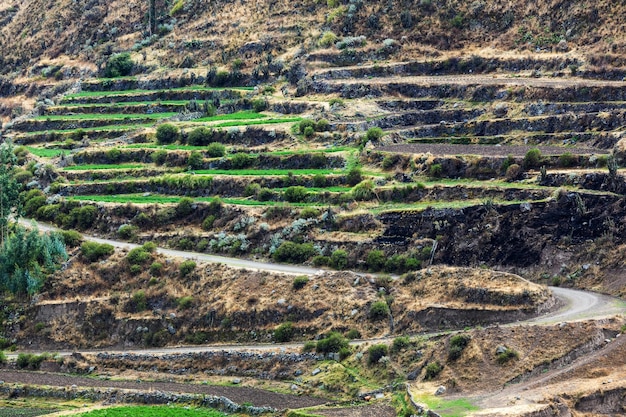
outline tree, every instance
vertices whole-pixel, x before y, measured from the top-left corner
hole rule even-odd
[[[9,219],[12,215],[17,221],[20,213],[20,206],[18,197],[20,189],[20,185],[16,180],[14,176],[18,159],[14,153],[14,148],[11,142],[5,142],[0,147],[0,245],[6,240],[8,232],[8,225]]]
[[[156,33],[156,0],[149,0],[148,21],[148,30],[151,35]]]
[[[170,144],[174,142],[179,138],[180,132],[178,128],[174,125],[167,123],[165,123],[158,126],[156,133],[156,139],[159,144]]]
[[[2,245],[2,250],[0,254],[0,291],[7,291],[18,296],[33,295],[41,288],[47,276],[59,267],[60,263],[68,259],[64,243],[58,234],[41,234],[35,229],[28,231],[19,226],[14,233],[6,238]]]

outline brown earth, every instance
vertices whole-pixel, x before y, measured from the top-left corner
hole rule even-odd
[[[509,155],[516,157],[523,157],[531,149],[536,148],[540,150],[541,154],[545,156],[554,155],[561,155],[565,152],[570,152],[577,155],[592,154],[607,154],[610,152],[602,149],[592,148],[576,147],[572,149],[554,146],[539,146],[481,145],[472,145],[452,144],[448,145],[432,144],[403,144],[399,145],[390,145],[376,148],[381,151],[388,152],[419,154],[428,153],[439,156],[450,155],[467,155],[498,156],[505,157]]]

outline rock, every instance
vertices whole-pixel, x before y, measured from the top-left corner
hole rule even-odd
[[[351,309],[351,314],[349,314],[353,317],[358,314],[358,309],[353,309],[352,311]]]
[[[375,399],[380,399],[384,398],[384,394],[382,393],[376,393],[375,395]]]
[[[583,264],[582,267],[583,270],[587,271],[590,267],[591,265],[587,263],[588,264]]]
[[[303,373],[303,371],[298,369],[298,370],[295,371],[294,374],[295,377],[301,376]]]
[[[373,398],[369,395],[368,395],[364,397],[365,402],[366,401],[369,401]]]
[[[280,298],[282,299],[277,300],[277,304],[279,305],[283,305],[286,304],[286,300],[284,298]]]
[[[566,52],[570,49],[566,40],[565,39],[561,39],[556,46],[557,51],[562,52]]]
[[[412,371],[407,374],[407,379],[412,381],[417,379],[418,375],[418,371],[416,370]]]
[[[499,117],[503,117],[507,115],[508,111],[508,107],[506,104],[500,103],[495,106],[494,111],[493,111],[495,116]]]
[[[235,384],[239,384],[243,381],[240,380],[242,379],[236,378],[232,380],[232,383]]]
[[[167,329],[170,334],[173,335],[176,333],[176,329],[171,325],[168,325]]]
[[[439,396],[444,395],[446,392],[446,390],[445,386],[439,386],[436,390],[434,394],[434,395]]]
[[[321,374],[321,369],[319,368],[315,368],[311,373],[312,376],[315,376],[319,374],[320,372]]]
[[[501,345],[496,348],[496,355],[499,355],[507,352],[507,348],[504,346]]]
[[[524,212],[528,212],[531,211],[531,203],[529,202],[525,202],[520,204],[520,211]]]
[[[290,387],[291,390],[293,391],[297,391],[299,388],[296,384],[292,384]]]

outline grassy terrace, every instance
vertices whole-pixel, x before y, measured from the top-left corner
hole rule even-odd
[[[120,195],[86,195],[65,197],[67,200],[99,202],[124,204],[128,203],[141,204],[175,204],[179,203],[183,196],[168,196],[153,194],[149,195],[139,194],[122,194]],[[326,206],[321,203],[291,203],[271,201],[267,201],[263,202],[244,198],[218,198],[222,201],[227,204],[249,206],[268,206],[285,205],[299,207],[311,207]],[[210,202],[219,197],[196,197],[192,199],[197,202]]]
[[[125,114],[121,113],[115,114],[106,114],[92,113],[68,115],[47,115],[35,117],[33,120],[44,121],[63,121],[86,120],[115,120],[138,119],[151,119],[156,120],[163,119],[175,116],[179,113],[176,112],[163,112],[165,113],[139,114]]]
[[[52,148],[45,148],[29,147],[25,147],[29,152],[38,157],[49,158],[53,158],[58,156],[64,153],[68,153],[68,150]]]
[[[94,170],[104,170],[127,169],[137,169],[146,167],[144,164],[115,164],[117,165],[109,164],[95,164],[91,165],[77,165],[65,167],[62,169],[65,171],[71,171]]]
[[[190,103],[191,100],[158,100],[154,101],[133,101],[109,103],[87,103],[83,104],[69,103],[64,103],[51,107],[52,109],[57,108],[63,108],[69,110],[73,108],[81,108],[104,107],[115,107],[142,106],[163,105],[180,106],[184,106]],[[221,104],[229,104],[235,101],[233,100],[221,100]]]
[[[191,92],[203,92],[232,90],[243,91],[254,91],[254,87],[236,87],[222,88],[198,86],[190,86],[188,87],[183,87],[167,89],[151,90],[140,89],[128,90],[98,91],[85,91],[65,96],[64,100],[69,100],[77,98],[94,97],[109,97],[131,95],[149,94],[153,93],[173,91],[182,92],[188,91]]]
[[[98,127],[84,128],[80,128],[84,132],[118,131],[132,130],[149,127],[153,126],[153,123],[138,123],[136,124],[112,125],[107,125]],[[66,133],[71,133],[76,131],[76,129],[56,129],[54,130],[36,131],[24,133],[22,136],[31,136],[55,133],[61,134]]]

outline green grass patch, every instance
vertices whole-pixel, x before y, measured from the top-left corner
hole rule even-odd
[[[195,170],[194,173],[198,175],[224,175],[247,176],[282,176],[291,174],[296,175],[313,175],[320,174],[324,175],[333,174],[341,174],[343,170],[319,169],[296,169],[292,170],[284,169],[265,169],[261,170],[249,169],[243,169],[239,170]]]
[[[119,195],[79,195],[66,197],[67,200],[78,201],[87,201],[126,204],[124,203],[147,204],[178,204],[183,197],[177,196],[154,195],[132,194],[123,194]],[[221,198],[220,200],[227,204],[249,206],[269,206],[284,205],[292,207],[319,207],[321,204],[311,203],[288,203],[271,201],[263,202],[242,198]],[[197,202],[209,202],[213,201],[218,197],[199,197],[192,199]]]
[[[240,111],[235,113],[225,114],[219,114],[214,116],[210,116],[201,118],[195,120],[195,122],[207,122],[229,120],[243,120],[258,119],[267,118],[267,115],[252,111]]]
[[[65,171],[72,171],[95,170],[102,170],[125,169],[134,169],[143,168],[146,166],[143,164],[93,164],[89,165],[81,165],[69,166],[62,169]]]
[[[462,417],[470,412],[479,410],[479,408],[466,399],[462,398],[450,400],[447,400],[443,398],[430,395],[417,396],[417,401],[426,404],[428,408],[433,410],[443,417]]]
[[[39,157],[50,158],[56,157],[60,155],[65,152],[69,152],[67,150],[50,148],[42,148],[30,147],[26,147],[30,153],[34,155]]]
[[[234,121],[226,122],[213,125],[211,127],[232,127],[243,126],[260,125],[275,124],[295,122],[298,122],[303,119],[299,117],[294,117],[290,118],[276,118],[272,119],[252,120],[248,120],[240,122]]]
[[[32,120],[45,121],[64,121],[87,120],[121,120],[144,119],[157,120],[172,117],[179,113],[173,112],[162,112],[164,113],[140,114],[122,114],[124,113],[108,114],[92,113],[68,115],[49,115],[36,117]]]
[[[226,417],[227,415],[218,411],[204,408],[191,408],[176,406],[123,406],[121,407],[112,407],[88,412],[76,415],[79,417]]]
[[[187,86],[189,87],[184,87],[169,89],[150,90],[140,89],[125,90],[103,91],[85,91],[65,96],[64,100],[69,100],[77,98],[94,97],[101,97],[118,96],[147,94],[170,91],[183,92],[188,91],[192,92],[233,90],[246,91],[253,91],[255,87],[234,87],[222,88],[199,86]]]
[[[86,128],[81,128],[82,131],[87,133],[92,132],[122,131],[129,130],[133,130],[155,126],[153,123],[139,123],[137,124],[111,125],[107,125],[98,127]],[[51,130],[39,131],[27,132],[24,136],[32,136],[49,134],[54,133],[62,134],[65,133],[70,133],[75,131],[78,129],[55,129]]]

